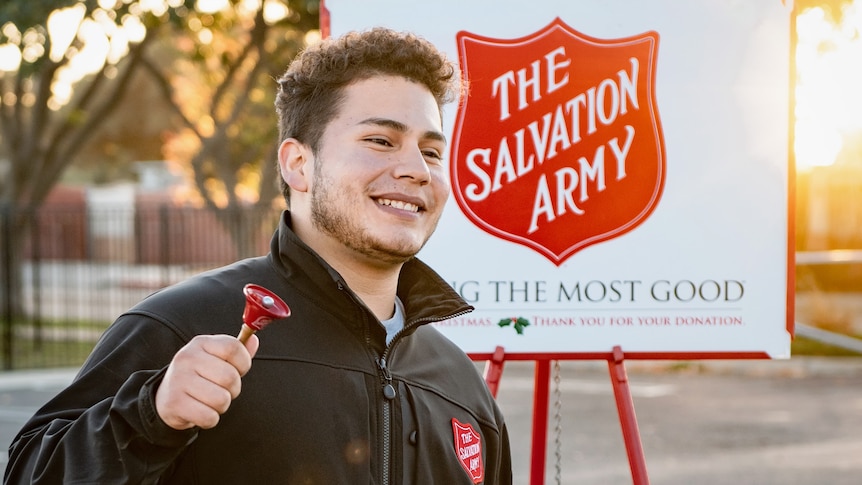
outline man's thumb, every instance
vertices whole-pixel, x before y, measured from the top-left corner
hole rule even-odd
[[[259,347],[259,339],[257,335],[251,335],[244,344],[249,353],[252,358],[256,355]]]

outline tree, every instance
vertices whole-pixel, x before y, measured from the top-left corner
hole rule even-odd
[[[262,178],[257,188],[248,183],[255,170],[274,170],[275,121],[271,118],[273,77],[303,43],[305,32],[317,27],[318,0],[260,0],[256,2],[233,0],[4,0],[0,7],[0,207],[38,208],[57,181],[95,133],[120,108],[133,75],[146,72],[156,80],[184,128],[175,136],[197,139],[197,151],[188,160],[203,199],[209,207],[223,209],[239,206],[241,188],[250,186],[257,203],[270,203],[276,190]],[[19,228],[7,240],[7,251],[15,263],[30,218],[18,211],[7,227]],[[6,267],[13,287],[21,271]],[[181,80],[190,78],[201,85],[191,88]],[[186,95],[190,89],[209,97]],[[152,53],[173,52],[167,59]],[[14,298],[7,298],[4,307],[14,304]],[[260,115],[261,123],[248,122]]]
[[[184,24],[186,30],[176,36],[172,55],[176,60],[167,71],[151,59],[144,59],[144,66],[156,82],[182,125],[182,129],[172,133],[165,146],[167,159],[184,161],[202,204],[211,209],[233,237],[242,256],[251,255],[251,248],[242,247],[245,237],[260,222],[250,219],[242,208],[252,206],[270,207],[280,198],[276,181],[279,177],[276,170],[277,124],[274,113],[275,80],[306,42],[306,36],[318,27],[317,2],[293,0],[283,3],[262,3],[255,9],[247,9],[241,4],[215,11],[190,11]]]
[[[118,105],[130,76],[140,65],[141,56],[154,36],[149,34],[160,25],[160,17],[168,13],[147,10],[136,3],[118,3],[118,8],[106,10],[93,1],[7,0],[0,7],[0,98],[0,204],[4,222],[3,255],[4,282],[9,285],[3,293],[3,307],[7,316],[19,313],[20,249],[32,217],[32,211],[40,205],[65,168],[83,148],[88,138]]]
[[[0,202],[28,208],[37,207],[61,175],[65,167],[83,147],[89,135],[103,122],[118,103],[127,80],[139,63],[140,57],[152,36],[146,36],[146,22],[152,23],[152,19],[131,15],[128,10],[115,12],[109,25],[131,33],[131,38],[107,33],[106,11],[92,5],[96,2],[81,3],[73,2],[29,2],[13,0],[0,6],[0,42],[3,46],[2,55],[7,61],[0,71],[0,92],[3,102],[0,112],[0,131],[4,177],[0,181]],[[126,56],[98,54],[99,43],[113,45],[117,52],[126,51]],[[89,59],[93,64],[87,69],[81,67],[81,61]]]
[[[274,78],[304,44],[306,33],[318,27],[317,0],[293,0],[245,2],[234,0],[213,0],[197,3],[193,0],[165,0],[161,10],[153,6],[159,2],[115,0],[114,9],[99,7],[104,1],[9,0],[0,7],[0,50],[5,58],[19,60],[0,67],[0,95],[3,101],[0,111],[0,174],[0,202],[36,208],[88,140],[119,106],[132,74],[143,68],[154,77],[187,131],[181,135],[194,137],[200,151],[190,159],[195,181],[207,206],[224,207],[236,204],[240,185],[265,157],[260,153],[261,139],[275,140],[275,127],[262,123],[243,123],[251,117],[270,115]],[[147,54],[150,46],[160,40],[175,40],[173,63]],[[266,201],[276,195],[270,183],[255,191]],[[211,6],[207,11],[193,8],[201,3]],[[184,85],[177,79],[192,79]]]

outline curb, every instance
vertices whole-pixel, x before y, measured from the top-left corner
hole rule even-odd
[[[56,389],[66,387],[74,378],[78,371],[77,367],[73,368],[60,368],[4,371],[0,372],[0,391],[18,390],[25,389],[33,390]]]
[[[626,370],[631,373],[660,373],[705,374],[747,377],[781,377],[792,378],[815,377],[841,377],[862,376],[862,357],[827,357],[799,356],[788,359],[774,360],[691,360],[667,361],[640,361],[630,360],[626,361]]]

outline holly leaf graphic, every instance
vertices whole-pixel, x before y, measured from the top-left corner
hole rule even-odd
[[[519,335],[523,335],[525,327],[529,326],[529,321],[522,317],[512,317],[510,318],[501,319],[498,324],[501,328],[506,326],[513,325],[514,329]]]

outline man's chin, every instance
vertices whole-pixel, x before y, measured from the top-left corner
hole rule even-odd
[[[424,244],[409,244],[395,245],[391,244],[380,244],[373,247],[367,254],[385,264],[403,264],[416,256]]]

